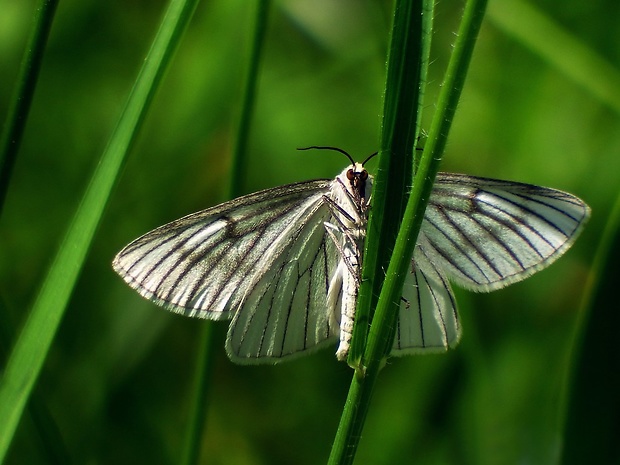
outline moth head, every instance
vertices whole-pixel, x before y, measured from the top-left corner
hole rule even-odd
[[[358,163],[355,163],[348,168],[344,174],[349,184],[351,191],[361,199],[368,200],[370,196],[370,190],[372,183],[372,178],[362,164]]]
[[[336,147],[326,146],[309,146],[311,147],[298,148],[298,150],[307,150],[314,149],[331,150],[339,152],[344,155],[353,163],[337,177],[337,181],[346,188],[347,192],[363,204],[368,204],[370,198],[372,183],[372,175],[371,177],[363,166],[367,161],[376,156],[378,152],[374,152],[361,163],[356,163],[349,153],[342,149]]]

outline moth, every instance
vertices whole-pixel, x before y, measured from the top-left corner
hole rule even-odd
[[[346,361],[354,321],[373,180],[361,163],[357,163],[344,151],[336,148],[352,161],[335,179],[305,181],[256,192],[189,215],[148,232],[123,248],[113,260],[113,269],[142,296],[167,309],[187,316],[217,320],[231,319],[225,347],[231,360],[238,363],[272,363],[288,360],[338,341],[337,358]],[[551,264],[573,244],[591,211],[583,201],[568,193],[545,187],[459,174],[439,173],[429,201],[404,286],[391,355],[396,356],[427,351],[442,351],[457,345],[461,332],[457,307],[450,281],[468,290],[489,292],[520,281]]]

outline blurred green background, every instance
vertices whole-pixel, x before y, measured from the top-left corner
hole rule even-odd
[[[568,368],[585,282],[620,182],[620,146],[618,86],[606,96],[591,89],[617,76],[620,59],[620,4],[616,1],[542,0],[532,10],[566,33],[564,37],[546,25],[537,37],[536,24],[519,1],[491,0],[443,162],[444,170],[539,184],[573,192],[591,205],[594,214],[582,237],[558,264],[526,281],[486,296],[457,292],[464,329],[461,345],[451,353],[391,360],[379,379],[356,461],[361,464],[547,464],[556,461],[561,445],[561,411]],[[225,200],[228,173],[249,50],[255,3],[244,0],[217,0],[201,3],[165,80],[111,202],[38,385],[74,463],[178,463],[187,426],[200,325],[211,323],[174,316],[140,298],[113,273],[109,263],[116,252],[133,238],[168,221]],[[60,1],[27,129],[0,223],[0,295],[20,327],[116,121],[158,25],[165,1]],[[244,181],[247,192],[300,180],[334,177],[347,162],[337,153],[296,152],[296,146],[336,145],[363,159],[378,147],[391,2],[340,0],[284,0],[273,3],[249,146],[250,156]],[[218,323],[219,343],[202,457],[209,464],[313,464],[326,462],[352,374],[329,350],[280,366],[238,367],[227,360],[223,346],[227,323]],[[35,6],[33,0],[0,0],[0,113],[4,119]],[[462,10],[462,2],[438,3],[426,106],[428,124]],[[49,463],[26,414],[7,463]],[[611,75],[578,59],[583,52],[610,62]],[[540,53],[551,45],[553,59]],[[554,61],[570,65],[562,70]]]

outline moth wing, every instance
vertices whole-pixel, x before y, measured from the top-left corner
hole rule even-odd
[[[421,229],[428,241],[424,248],[429,259],[453,281],[464,288],[476,291],[492,291],[521,280],[546,267],[562,255],[572,244],[580,232],[590,213],[589,207],[577,197],[558,190],[521,183],[482,178],[459,174],[439,173],[424,218]]]
[[[257,192],[187,216],[162,226],[133,241],[117,254],[113,262],[113,268],[127,283],[146,298],[172,311],[193,317],[220,319],[230,318],[237,310],[251,283],[257,281],[253,277],[274,266],[279,257],[273,251],[295,224],[307,214],[308,205],[320,206],[323,193],[328,192],[331,180],[319,180],[298,183]]]
[[[438,352],[454,346],[458,343],[461,332],[455,298],[445,273],[431,261],[426,253],[427,239],[421,231],[414,255],[411,272],[405,280],[391,355],[398,356],[426,352]]]
[[[448,279],[465,288],[476,291],[491,291],[522,280],[552,263],[570,247],[582,229],[590,214],[590,208],[577,197],[558,190],[521,183],[482,178],[459,174],[439,173],[425,214],[413,259],[411,272],[405,282],[392,355],[400,355],[422,351],[444,350],[457,344],[460,336],[460,328],[456,304]]]
[[[321,196],[320,200],[300,206],[300,212],[296,220],[289,223],[262,258],[270,265],[262,267],[253,276],[244,290],[244,296],[229,328],[226,346],[230,359],[238,363],[274,363],[332,343],[337,339],[342,295],[342,271],[339,265],[342,259],[334,242],[326,232],[325,225],[332,217],[331,211]]]

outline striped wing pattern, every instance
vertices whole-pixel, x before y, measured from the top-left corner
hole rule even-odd
[[[285,230],[292,227],[310,212],[318,210],[326,211],[321,196],[328,192],[331,180],[318,180],[279,187],[244,196],[218,206],[192,214],[158,228],[137,239],[124,248],[114,259],[113,267],[127,283],[143,296],[168,309],[188,316],[215,319],[231,318],[242,300],[257,268],[271,267],[269,260],[276,260],[273,252],[278,246]],[[302,244],[305,239],[301,233],[297,238]]]
[[[392,355],[401,355],[423,351],[444,350],[457,344],[460,336],[460,328],[456,306],[449,280],[467,289],[483,292],[489,292],[522,280],[549,265],[563,254],[575,240],[590,215],[590,208],[577,197],[558,190],[520,183],[483,178],[459,174],[439,173],[424,218],[412,262],[412,271],[405,283]]]
[[[426,247],[425,237],[420,237],[412,266],[411,274],[406,279],[403,287],[402,300],[397,321],[396,332],[391,354],[397,356],[426,352],[440,352],[456,345],[460,337],[460,328],[455,298],[445,273],[433,263],[425,253]]]
[[[229,357],[237,363],[263,363],[289,359],[337,340],[343,305],[343,283],[350,268],[344,265],[343,248],[326,232],[325,223],[334,223],[336,181],[318,180],[288,185],[251,194],[180,219],[149,232],[126,246],[114,259],[113,268],[141,295],[168,309],[188,316],[213,319],[232,318],[226,344]],[[474,291],[491,291],[521,280],[552,263],[571,246],[589,216],[589,206],[571,194],[543,187],[458,174],[439,173],[425,215],[403,292],[392,355],[444,350],[457,344],[460,336],[460,327],[455,299],[449,281]]]
[[[550,264],[562,255],[575,240],[589,215],[590,210],[586,204],[575,196],[558,190],[525,184],[456,174],[439,173],[426,213],[421,230],[428,242],[425,252],[431,261],[445,272],[452,281],[465,288],[476,291],[492,291],[522,280]]]
[[[291,222],[281,238],[268,250],[263,259],[270,266],[261,266],[259,271],[251,278],[243,300],[231,323],[226,344],[228,354],[236,363],[256,363],[257,357],[262,362],[274,362],[320,348],[335,341],[339,333],[341,293],[332,294],[333,298],[328,297],[332,279],[337,279],[336,274],[341,258],[334,242],[325,232],[324,224],[332,216],[330,211],[322,201],[305,214],[304,222]]]

